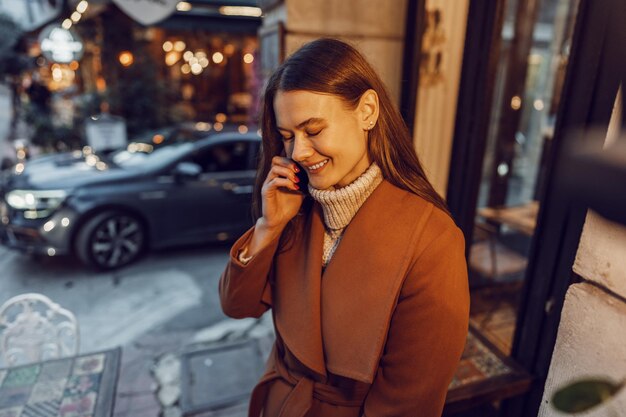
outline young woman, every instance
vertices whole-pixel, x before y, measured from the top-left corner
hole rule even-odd
[[[390,416],[431,417],[440,416],[448,388],[465,344],[469,313],[469,298],[463,236],[450,217],[445,205],[429,183],[414,152],[407,129],[378,76],[357,50],[338,40],[320,39],[301,47],[271,76],[265,91],[262,116],[263,148],[255,195],[258,222],[233,245],[230,260],[219,284],[223,311],[233,318],[258,317],[271,307],[276,331],[276,340],[266,372],[252,393],[249,417],[377,417]],[[309,178],[306,189],[296,175],[301,171]]]

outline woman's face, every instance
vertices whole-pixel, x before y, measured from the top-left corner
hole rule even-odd
[[[301,90],[284,92],[279,90],[274,98],[274,107],[277,128],[283,140],[287,156],[300,164],[307,172],[310,184],[316,189],[327,189],[331,187],[344,187],[359,177],[370,165],[367,146],[367,133],[364,129],[364,119],[367,115],[367,108],[359,104],[355,110],[349,109],[340,97]]]

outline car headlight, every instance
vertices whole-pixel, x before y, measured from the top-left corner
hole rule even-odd
[[[28,210],[49,212],[55,209],[64,201],[67,196],[67,192],[63,190],[14,190],[6,194],[5,199],[8,205],[15,209],[22,210]]]

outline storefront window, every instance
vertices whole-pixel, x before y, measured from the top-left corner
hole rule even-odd
[[[474,235],[470,256],[470,269],[473,291],[472,323],[506,354],[510,352],[515,326],[518,303],[527,265],[529,248],[534,234],[547,158],[550,148],[576,14],[578,4],[577,0],[551,0],[542,2],[537,10],[529,10],[525,4],[514,1],[508,1],[501,38],[499,59],[477,210]],[[533,41],[524,43],[524,34]]]

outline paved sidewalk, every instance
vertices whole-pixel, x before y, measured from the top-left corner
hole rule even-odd
[[[178,417],[182,415],[180,407],[180,355],[184,352],[252,338],[258,341],[265,360],[271,349],[275,337],[270,313],[259,319],[248,319],[238,320],[226,319],[208,327],[196,330],[161,332],[156,330],[137,339],[131,344],[124,347],[114,415],[118,417]],[[247,399],[226,408],[204,412],[198,417],[245,417],[247,413]]]

